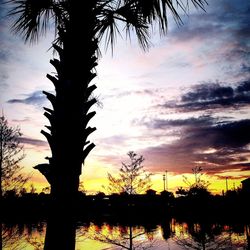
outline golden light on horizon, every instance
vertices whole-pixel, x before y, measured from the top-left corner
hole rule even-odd
[[[107,173],[115,175],[119,173],[120,166],[122,161],[117,160],[117,165],[113,162],[96,160],[95,157],[90,157],[82,169],[82,174],[79,179],[84,183],[84,187],[88,194],[95,194],[99,192],[105,192],[105,188],[108,184]],[[243,176],[241,169],[235,169],[228,171],[225,170],[212,175],[206,174],[202,174],[202,179],[209,182],[208,190],[214,194],[221,194],[223,190],[226,191],[225,177],[228,177],[228,189],[231,190],[241,187],[241,181],[250,176],[250,171],[245,171]],[[38,171],[33,169],[33,166],[39,163],[46,162],[43,156],[49,155],[49,151],[43,152],[38,151],[33,148],[26,150],[27,155],[22,162],[22,166],[24,167],[24,173],[27,175],[31,175],[31,178],[25,187],[29,190],[32,183],[38,192],[41,192],[43,188],[48,187],[49,185],[44,176]],[[183,176],[187,177],[191,184],[194,183],[195,179],[194,175],[190,173],[177,173],[168,171],[167,176],[167,184],[166,189],[175,194],[176,190],[180,187],[187,189],[188,185],[183,182]],[[163,172],[152,172],[151,180],[153,185],[150,187],[159,193],[164,190],[163,176],[166,170],[161,171]],[[214,148],[209,148],[206,152],[210,154],[214,152]],[[145,167],[149,168],[149,164],[145,164]]]
[[[210,175],[203,175],[202,179],[209,182],[208,190],[213,194],[222,194],[222,190],[226,191],[226,176],[233,176],[228,178],[228,189],[233,190],[241,187],[241,181],[247,178],[247,176],[240,176],[240,172],[234,171],[236,172],[225,172],[220,174],[220,179],[218,176]],[[107,173],[104,169],[95,175],[95,172],[90,175],[81,175],[80,181],[83,181],[84,187],[88,194],[95,194],[99,192],[103,192],[106,193],[105,188],[108,184]],[[183,182],[183,176],[187,177],[191,184],[194,183],[194,174],[175,174],[170,172],[168,175],[168,183],[167,190],[171,192],[175,193],[179,187],[186,189],[188,189],[188,185]],[[44,177],[38,172],[34,172],[31,178],[28,183],[27,187],[28,189],[32,183],[38,192],[41,192],[43,188],[48,187],[49,185]],[[159,173],[153,174],[151,178],[152,184],[151,188],[159,193],[164,190],[163,177],[163,173]],[[95,171],[97,171],[99,167],[95,167]],[[250,170],[249,172],[248,172],[250,177]],[[111,171],[108,172],[112,173]]]

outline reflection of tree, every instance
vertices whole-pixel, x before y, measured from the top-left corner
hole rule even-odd
[[[119,172],[119,176],[115,177],[109,173],[108,174],[109,185],[105,189],[110,193],[119,193],[125,195],[127,201],[130,209],[134,206],[131,202],[133,195],[138,194],[145,191],[149,189],[151,185],[150,174],[145,173],[144,168],[142,164],[144,160],[143,156],[138,156],[135,152],[131,151],[127,153],[130,162],[126,163],[123,162]],[[124,249],[134,250],[137,249],[146,249],[150,248],[153,240],[153,235],[149,232],[151,231],[144,228],[133,227],[131,223],[124,227],[119,226],[119,233],[113,234],[103,234],[103,232],[95,232],[92,238],[101,242],[110,244],[115,245]],[[134,218],[135,215],[132,210],[129,210],[130,213],[122,215],[128,218]],[[144,235],[147,236],[150,243],[146,244],[140,237]],[[149,240],[152,239],[152,241]]]
[[[17,250],[30,249],[30,245],[32,245],[32,249],[37,250],[43,250],[44,240],[45,224],[42,222],[38,222],[36,223],[30,223],[24,224],[22,223],[18,224],[6,223],[2,224],[2,249]]]
[[[25,242],[20,243],[19,241],[20,235],[20,231],[17,225],[14,226],[14,225],[7,226],[6,224],[1,224],[2,236],[1,242],[2,244],[2,249],[20,250],[25,248],[26,245]]]
[[[164,240],[168,240],[169,238],[173,236],[173,222],[168,220],[166,221],[164,221],[166,222],[161,224],[162,236]]]
[[[40,237],[42,236],[38,237],[27,237],[27,239],[26,239],[29,244],[32,245],[33,249],[36,250],[42,250],[44,245],[44,237]]]
[[[231,249],[236,244],[231,237],[231,233],[223,232],[223,228],[219,225],[217,225],[206,223],[188,223],[186,230],[183,226],[178,234],[173,238],[176,243],[180,246],[186,249],[206,250],[223,249]]]
[[[40,222],[36,225],[35,229],[32,225],[27,225],[28,233],[26,239],[27,243],[28,242],[31,246],[32,244],[33,250],[42,250],[44,246],[44,241],[45,227],[45,223],[41,222]]]
[[[116,226],[114,227],[109,225],[105,225],[101,227],[96,226],[87,232],[84,232],[84,233],[86,237],[103,243],[107,243],[122,248],[120,249],[135,250],[143,250],[152,248],[154,244],[153,232],[149,232],[149,231],[142,227],[136,226],[132,226],[131,224],[124,226]],[[144,236],[146,236],[147,240],[144,239]]]
[[[250,225],[246,225],[245,227],[245,231],[247,242],[247,249],[250,249]]]

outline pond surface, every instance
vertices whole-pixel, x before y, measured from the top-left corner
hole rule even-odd
[[[141,225],[130,225],[105,223],[87,222],[89,223],[79,221],[77,225],[76,236],[76,249],[79,250],[83,249],[88,250],[102,250],[107,249],[114,250],[123,249],[144,250],[146,249],[159,250],[203,249],[221,249],[228,250],[233,249],[238,250],[250,248],[250,226],[243,223],[228,224],[224,223],[197,223],[177,220],[173,219],[163,219],[161,223],[148,223]],[[46,222],[35,223],[17,224],[2,224],[2,249],[15,250],[23,249],[28,250],[42,250],[46,231]]]

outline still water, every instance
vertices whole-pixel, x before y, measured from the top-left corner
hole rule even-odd
[[[106,223],[96,223],[92,222],[86,223],[82,222],[78,222],[76,234],[76,249],[79,250],[83,249],[88,250],[116,250],[120,249],[143,250],[147,249],[158,250],[205,249],[209,250],[216,249],[232,250],[250,249],[250,226],[246,224],[242,223],[227,224],[223,223],[199,223],[180,221],[173,219],[169,219],[157,224],[150,223],[142,225],[135,225],[131,226],[127,225]],[[17,250],[21,249],[30,250],[42,250],[45,236],[46,226],[46,222],[37,222],[39,223],[19,224],[2,224],[2,248],[8,250]]]

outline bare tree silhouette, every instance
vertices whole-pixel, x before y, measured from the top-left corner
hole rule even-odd
[[[20,250],[25,248],[27,246],[26,242],[22,242],[21,245],[19,241],[20,235],[20,233],[17,226],[16,225],[14,226],[8,227],[6,224],[2,223],[1,226],[1,245],[2,249]]]
[[[109,193],[125,193],[129,195],[136,194],[144,192],[150,188],[151,186],[151,182],[150,178],[151,174],[145,173],[144,168],[142,164],[144,160],[143,156],[138,156],[135,152],[131,151],[129,153],[128,151],[129,162],[127,163],[122,162],[122,166],[120,169],[119,173],[119,177],[116,177],[109,173],[108,172],[108,177],[109,183],[106,189]]]
[[[27,182],[30,176],[26,176],[21,172],[22,168],[19,164],[22,159],[24,158],[23,147],[20,143],[21,133],[19,127],[15,128],[8,125],[7,119],[3,115],[0,118],[0,157],[1,189],[1,193],[0,197],[10,191],[14,191],[16,193],[20,192],[25,183]]]
[[[202,171],[203,169],[199,166],[197,166],[192,169],[192,170],[194,177],[194,182],[191,182],[187,177],[183,175],[183,181],[187,186],[188,184],[188,190],[185,190],[181,187],[175,192],[179,195],[184,195],[200,197],[207,197],[211,194],[208,189],[210,182],[203,179],[202,178],[203,174]]]

